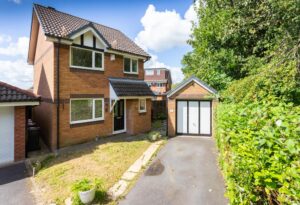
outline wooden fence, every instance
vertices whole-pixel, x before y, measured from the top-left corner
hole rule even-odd
[[[166,100],[163,100],[159,101],[152,101],[152,121],[160,119],[166,119],[167,117],[167,104]]]

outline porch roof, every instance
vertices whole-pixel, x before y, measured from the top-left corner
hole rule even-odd
[[[130,97],[135,96],[133,97],[142,96],[154,96],[154,94],[151,90],[147,84],[147,83],[142,80],[131,79],[119,78],[109,78],[110,84],[112,87],[115,93],[118,97]]]

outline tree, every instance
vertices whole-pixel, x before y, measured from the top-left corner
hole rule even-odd
[[[297,61],[299,66],[299,58],[300,10],[300,0],[239,0],[241,1],[200,0],[197,10],[198,16],[198,21],[194,25],[192,35],[188,43],[192,46],[193,50],[185,55],[182,61],[184,66],[183,71],[186,76],[193,74],[219,90],[225,89],[231,82],[259,72],[260,68],[272,60],[272,56],[280,54],[283,59],[287,56],[289,61],[291,56]],[[292,50],[293,55],[288,55]]]

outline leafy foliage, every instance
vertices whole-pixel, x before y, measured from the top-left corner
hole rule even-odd
[[[232,204],[300,204],[300,141],[299,137],[300,133],[300,106],[294,106],[290,103],[288,104],[280,102],[273,98],[270,98],[260,102],[246,104],[224,104],[219,106],[218,113],[218,127],[217,142],[221,154],[220,158],[227,183],[227,193]]]
[[[300,104],[300,92],[299,85],[298,74],[295,61],[288,61],[278,66],[278,59],[275,59],[271,62],[261,67],[259,73],[251,75],[242,79],[234,81],[229,85],[227,89],[222,92],[223,99],[228,102],[240,102],[245,101],[249,102],[262,100],[271,96],[285,102],[292,102],[295,104]]]
[[[186,76],[193,74],[205,81],[217,89],[221,90],[227,87],[231,81],[240,79],[257,72],[262,65],[270,62],[271,58],[275,51],[279,49],[285,53],[294,48],[294,58],[299,57],[299,42],[300,20],[299,11],[300,13],[299,0],[263,0],[259,1],[253,0],[230,1],[208,0],[200,0],[198,11],[199,22],[195,24],[189,44],[193,47],[193,50],[185,55],[182,61],[184,66],[183,71]]]

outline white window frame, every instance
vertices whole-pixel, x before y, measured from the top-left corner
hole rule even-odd
[[[123,72],[127,74],[138,74],[139,68],[139,62],[138,58],[129,57],[127,56],[123,56]],[[130,72],[126,71],[125,70],[125,58],[130,59]],[[133,68],[132,63],[133,60],[137,61],[137,71],[135,72],[132,71]]]
[[[70,49],[70,54],[69,63],[70,67],[75,68],[82,69],[93,70],[104,71],[104,52],[97,51],[90,49],[83,48],[79,47],[71,46]],[[92,67],[79,66],[73,65],[72,64],[72,50],[73,48],[78,49],[87,50],[92,52]],[[95,55],[96,53],[100,53],[102,56],[102,67],[96,67],[95,64]]]
[[[139,100],[139,113],[143,113],[147,112],[147,110],[146,106],[147,102],[146,98],[142,98],[140,99]],[[143,110],[141,110],[141,101],[145,101],[145,109]]]
[[[154,71],[152,70],[145,70],[146,75],[149,76],[153,76],[154,75]],[[150,73],[149,74],[149,72],[150,72]]]
[[[105,113],[104,106],[104,98],[71,98],[70,101],[70,107],[69,105],[70,113],[70,124],[76,124],[88,122],[100,121],[104,120]],[[91,100],[93,101],[93,105],[92,118],[90,119],[84,120],[80,120],[72,121],[71,114],[72,116],[72,101],[76,101],[77,100]],[[100,117],[96,118],[95,115],[95,101],[98,101],[96,100],[101,100],[102,102],[102,117]]]
[[[160,69],[159,69],[156,71],[157,75],[160,75]]]

